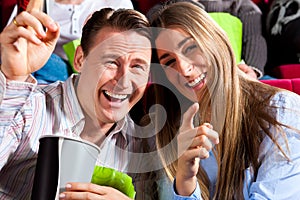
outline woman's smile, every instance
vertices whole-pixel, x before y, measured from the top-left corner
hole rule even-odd
[[[199,76],[193,80],[192,80],[185,84],[187,85],[187,86],[191,88],[195,88],[201,84],[202,83],[204,83],[204,79],[206,78],[207,72],[202,73],[200,76]]]

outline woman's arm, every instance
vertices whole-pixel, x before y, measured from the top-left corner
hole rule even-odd
[[[274,126],[269,129],[274,133],[274,137],[276,138],[284,153],[288,156],[289,161],[274,144],[269,137],[265,137],[260,147],[259,160],[262,162],[255,181],[250,168],[246,170],[246,180],[244,193],[245,199],[300,199],[300,188],[298,185],[300,181],[300,132],[298,131],[283,127],[287,140],[280,134],[275,132]],[[276,117],[279,122],[300,130],[300,125],[299,121],[300,117],[300,96],[289,92],[283,92],[276,95],[272,102],[272,106],[278,107]],[[288,143],[288,147],[286,146],[286,142]]]

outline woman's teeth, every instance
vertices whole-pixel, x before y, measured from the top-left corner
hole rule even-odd
[[[206,76],[206,73],[202,73],[199,77],[190,82],[189,82],[186,84],[190,87],[193,87],[200,83]]]
[[[116,99],[122,100],[126,99],[128,95],[122,94],[116,94],[108,91],[104,91],[105,94],[110,97]]]

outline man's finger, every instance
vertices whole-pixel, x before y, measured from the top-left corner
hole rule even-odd
[[[42,11],[44,1],[42,0],[30,0],[26,8],[26,11],[30,12],[34,10]]]

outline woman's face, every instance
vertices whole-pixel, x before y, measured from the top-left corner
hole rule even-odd
[[[207,72],[208,70],[207,66],[204,61],[203,55],[196,42],[191,36],[182,30],[178,28],[173,28],[167,29],[161,31],[158,36],[155,42],[156,44],[158,57],[159,61],[163,68],[169,81],[185,96],[192,101],[198,101],[197,97],[206,83]]]

